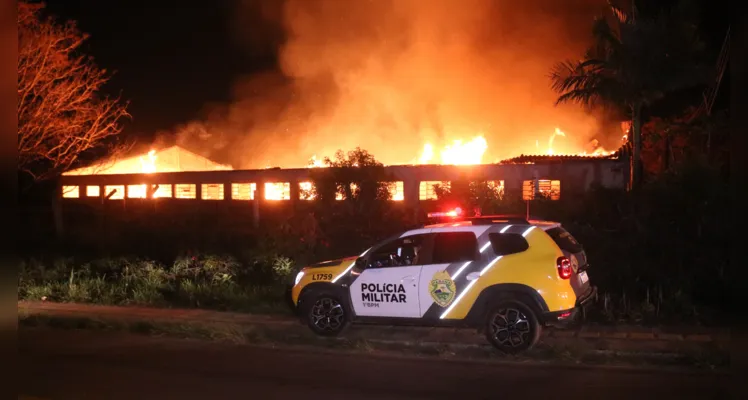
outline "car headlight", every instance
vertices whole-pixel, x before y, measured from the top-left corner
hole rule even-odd
[[[304,271],[300,271],[296,276],[294,285],[298,285],[301,279],[302,279],[304,275]]]

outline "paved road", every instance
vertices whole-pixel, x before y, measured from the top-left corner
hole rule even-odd
[[[598,398],[611,399],[646,398],[710,399],[729,398],[724,395],[728,377],[723,375],[620,370],[497,364],[321,353],[312,351],[280,350],[103,332],[21,329],[19,333],[20,376],[19,395],[45,399],[271,399],[448,399],[453,400],[493,398],[544,399],[576,399]]]

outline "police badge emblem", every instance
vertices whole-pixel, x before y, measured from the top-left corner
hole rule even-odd
[[[430,294],[436,304],[442,307],[447,307],[454,300],[456,292],[456,287],[454,282],[446,271],[441,271],[434,274],[430,283]]]

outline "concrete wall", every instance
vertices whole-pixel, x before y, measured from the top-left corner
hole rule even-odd
[[[583,193],[595,183],[610,188],[625,188],[627,180],[627,163],[626,159],[574,158],[559,160],[544,159],[540,156],[537,162],[524,164],[486,164],[470,166],[426,165],[385,166],[385,170],[393,176],[395,181],[403,181],[405,205],[410,206],[417,206],[419,202],[419,183],[423,181],[484,180],[504,180],[505,196],[521,197],[523,181],[537,179],[561,180],[561,196],[577,193]],[[85,186],[92,185],[174,184],[196,184],[196,198],[201,199],[201,184],[224,184],[224,200],[231,200],[231,183],[256,183],[258,191],[256,198],[264,199],[263,190],[265,182],[291,182],[291,200],[297,200],[299,196],[298,183],[310,180],[310,169],[276,169],[191,172],[181,172],[149,174],[96,175],[62,176],[61,186],[80,185],[81,200],[85,198]],[[102,188],[99,199],[106,195]]]

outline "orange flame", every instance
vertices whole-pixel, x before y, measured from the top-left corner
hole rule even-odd
[[[147,153],[146,157],[140,156],[139,159],[141,166],[141,173],[152,173],[157,172],[156,160],[157,161],[156,151],[152,149]],[[146,198],[148,190],[146,183],[140,185],[132,185],[128,187],[128,197],[133,198]],[[158,189],[153,194],[153,198],[158,198]]]
[[[316,155],[313,155],[309,160],[308,167],[311,168],[315,168],[324,167],[323,161],[319,159],[318,160]]]
[[[560,136],[564,137],[566,136],[564,132],[560,130],[561,129],[557,127],[556,129],[555,127],[555,131],[550,137],[547,152],[548,155],[554,155],[553,144],[554,140],[556,136]]]
[[[465,143],[461,140],[454,140],[451,145],[447,145],[440,152],[440,164],[453,165],[472,165],[482,163],[482,159],[488,147],[485,138],[481,135]],[[430,143],[426,143],[422,152],[419,158],[419,164],[429,164],[434,162],[434,152],[433,147]]]
[[[142,173],[152,173],[157,171],[156,162],[157,158],[155,150],[150,150],[147,155],[147,160],[142,157],[139,157],[142,168]]]

